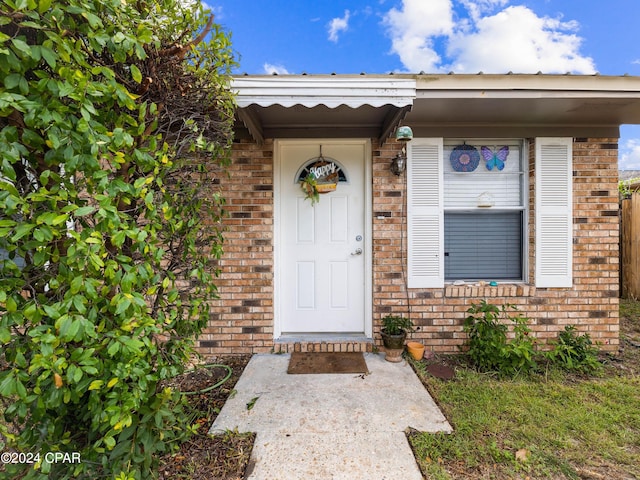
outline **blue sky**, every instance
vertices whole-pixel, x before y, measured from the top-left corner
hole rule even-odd
[[[336,1],[246,0],[207,0],[218,21],[231,34],[239,65],[235,73],[263,74],[270,73],[290,74],[419,72],[434,73],[474,73],[481,71],[488,73],[560,73],[616,75],[640,75],[640,0],[340,0]],[[620,169],[640,169],[640,126],[622,126],[620,143]]]

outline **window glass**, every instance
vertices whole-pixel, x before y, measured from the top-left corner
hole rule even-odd
[[[505,140],[472,141],[458,140],[444,142],[444,179],[445,183],[444,208],[473,208],[478,206],[479,197],[484,194],[490,195],[494,207],[523,207],[522,182],[523,175],[522,164],[522,145],[521,141]]]

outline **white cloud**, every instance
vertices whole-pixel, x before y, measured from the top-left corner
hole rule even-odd
[[[472,20],[476,22],[485,14],[492,12],[498,7],[502,7],[508,4],[509,0],[460,0],[460,3],[466,8],[470,15]]]
[[[573,22],[564,22],[546,17],[540,17],[525,6],[510,6],[494,15],[480,18],[475,23],[475,33],[457,33],[450,38],[447,51],[450,57],[455,59],[454,70],[458,72],[475,72],[480,71],[498,73],[513,71],[519,73],[527,73],[541,71],[545,73],[560,73],[569,72],[587,74],[596,72],[592,59],[579,55],[581,40],[574,32],[578,26]]]
[[[202,2],[202,4],[205,9],[210,9],[211,13],[215,15],[216,20],[221,20],[225,17],[223,7],[221,6],[213,6],[208,3],[204,2]]]
[[[265,63],[264,62],[263,67],[264,73],[269,74],[273,74],[286,75],[291,73],[284,67],[285,66],[275,64]]]
[[[451,35],[454,27],[452,5],[450,0],[430,0],[426,2],[422,0],[403,0],[403,6],[401,10],[393,8],[386,14],[383,21],[387,27],[392,40],[392,52],[398,55],[402,63],[408,70],[413,72],[438,70],[441,59],[434,47],[433,41],[435,37]]]
[[[619,168],[622,170],[640,170],[640,138],[634,138],[630,139],[627,139],[621,142],[619,146]]]
[[[329,22],[328,27],[328,39],[334,43],[338,41],[339,33],[346,31],[348,27],[350,16],[350,10],[345,10],[344,17],[340,18],[341,17],[334,18]]]
[[[397,54],[406,69],[412,72],[439,72],[451,70],[460,73],[474,73],[480,71],[487,73],[504,73],[511,71],[518,73],[531,73],[539,71],[546,73],[595,73],[595,66],[593,60],[580,54],[581,39],[576,33],[579,26],[576,22],[564,22],[557,18],[541,17],[525,6],[506,6],[510,0],[456,0],[468,12],[468,17],[455,17],[453,7],[453,0],[433,0],[427,3],[420,0],[403,0],[402,10],[392,9],[385,15],[384,22],[388,29],[392,43],[392,52]],[[439,51],[433,46],[438,42]]]

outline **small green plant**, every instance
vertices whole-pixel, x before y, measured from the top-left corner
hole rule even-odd
[[[630,179],[624,180],[620,180],[618,186],[619,194],[624,198],[630,198],[632,194],[638,191],[638,188],[633,189],[631,185],[636,185],[640,181],[640,177],[636,177]]]
[[[499,319],[500,315],[500,311],[497,306],[489,304],[483,299],[480,305],[473,304],[467,311],[468,315],[465,320],[464,325],[464,330],[468,335],[468,354],[473,364],[482,371],[498,370],[501,362],[502,352],[507,340],[507,325],[500,323]]]
[[[509,310],[518,311],[514,305],[504,305],[500,307],[488,303],[483,299],[480,304],[473,304],[467,311],[468,315],[464,323],[464,330],[468,335],[468,354],[473,364],[481,371],[496,371],[503,375],[513,376],[519,373],[525,373],[534,370],[537,366],[535,359],[535,341],[531,336],[527,318],[519,314],[513,317],[509,317]],[[507,335],[509,330],[508,321],[513,323],[514,338],[509,340]]]
[[[409,332],[413,330],[413,324],[411,320],[407,318],[400,316],[388,315],[382,318],[382,329],[386,334],[393,335],[398,335],[404,332]]]
[[[598,349],[593,345],[589,333],[578,334],[575,326],[569,325],[560,333],[553,350],[547,352],[546,357],[554,364],[566,370],[575,371],[579,371],[585,373],[594,373],[601,369],[602,365],[598,359]]]

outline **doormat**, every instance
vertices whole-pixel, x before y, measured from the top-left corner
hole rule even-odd
[[[368,373],[367,366],[362,352],[292,352],[287,372],[289,374],[331,374],[354,373]]]

